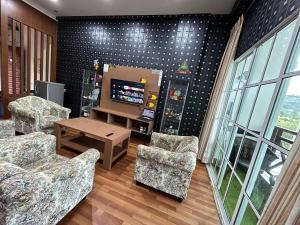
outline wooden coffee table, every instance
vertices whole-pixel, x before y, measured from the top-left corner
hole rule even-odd
[[[128,129],[95,120],[90,119],[81,117],[81,118],[70,119],[58,121],[54,123],[54,133],[57,139],[57,143],[56,148],[59,149],[63,146],[65,146],[81,152],[83,152],[90,148],[94,148],[99,150],[103,154],[100,154],[100,162],[102,161],[103,168],[110,170],[114,162],[127,153],[130,137],[131,131]],[[70,128],[79,132],[79,134],[66,136],[62,136],[62,128]]]

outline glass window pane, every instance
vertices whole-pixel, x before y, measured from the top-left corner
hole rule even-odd
[[[239,211],[235,225],[256,225],[258,221],[258,219],[254,211],[246,198],[244,198],[244,199],[239,210]]]
[[[237,91],[232,91],[229,96],[227,105],[225,113],[225,117],[230,118],[233,110],[233,106],[234,104]]]
[[[258,94],[258,96],[252,113],[251,118],[249,125],[249,129],[255,132],[260,133],[264,121],[271,101],[276,84],[277,83],[271,83],[273,84],[262,85]]]
[[[240,108],[240,111],[237,118],[237,123],[245,127],[246,127],[250,116],[253,104],[255,100],[256,95],[258,88],[256,85],[255,87],[247,88],[245,91]]]
[[[226,149],[229,142],[230,137],[233,127],[233,123],[228,121],[229,120],[224,119],[219,135],[218,140],[218,142],[220,145],[224,150]]]
[[[300,82],[300,76],[295,76],[295,77],[284,79],[282,85],[281,83],[280,91],[275,104],[269,124],[266,133],[265,137],[270,140],[274,143],[289,150],[290,150],[298,132],[299,132],[300,128],[300,90],[299,86]]]
[[[228,218],[230,222],[234,211],[242,188],[240,183],[236,177],[237,176],[233,175],[229,185],[227,193],[225,199],[224,203],[224,207],[228,217]]]
[[[219,191],[222,198],[223,199],[227,188],[232,171],[229,166],[225,163],[223,165],[221,174],[219,180]]]
[[[234,103],[232,107],[232,110],[230,119],[231,121],[235,121],[236,117],[239,107],[239,106],[241,99],[242,94],[242,90],[238,90],[237,93]]]
[[[295,24],[295,21],[291,23],[279,32],[277,33],[273,48],[270,56],[263,80],[269,80],[277,78],[279,76],[282,65],[289,45]]]
[[[259,213],[261,213],[269,197],[273,187],[277,178],[280,173],[287,156],[274,148],[263,143],[260,148],[259,154],[256,160],[251,176],[250,180],[247,187],[247,193],[250,197],[251,201]]]
[[[216,114],[216,118],[219,118],[224,116],[224,110],[226,106],[227,102],[227,98],[228,92],[222,92],[219,103]]]
[[[237,161],[235,170],[241,180],[244,181],[245,178],[251,161],[256,145],[257,141],[257,138],[252,135],[248,133],[246,133]]]
[[[216,148],[212,161],[212,165],[215,173],[216,178],[217,177],[219,172],[222,161],[223,155],[223,153],[219,145],[217,143]]]
[[[233,72],[235,68],[235,63],[236,62],[232,61],[229,66],[229,68],[226,74],[226,78],[224,86],[224,90],[227,91],[229,91],[231,88],[231,84],[233,77],[234,79],[234,74]]]
[[[239,84],[239,88],[240,88],[244,87],[247,82],[248,77],[250,69],[250,68],[252,61],[253,57],[253,53],[247,57],[246,60],[242,75],[241,76],[240,82]]]
[[[244,132],[241,128],[235,127],[231,139],[227,154],[226,153],[227,158],[229,155],[229,161],[231,164],[233,166],[237,157],[238,152],[241,144],[244,133]]]
[[[299,33],[295,44],[293,50],[288,66],[287,71],[287,73],[291,72],[300,71],[300,35]]]
[[[245,61],[245,59],[243,60],[242,61],[238,63],[236,71],[235,76],[232,87],[232,89],[234,89],[238,88],[239,84],[243,71],[246,59]]]
[[[248,83],[248,84],[252,84],[260,82],[262,78],[263,72],[264,74],[264,69],[268,59],[269,53],[271,49],[273,41],[275,37],[272,37],[265,42],[259,46],[256,52],[252,68],[249,76]]]

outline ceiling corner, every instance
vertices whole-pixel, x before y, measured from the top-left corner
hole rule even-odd
[[[33,3],[32,1],[27,0],[23,0],[23,2],[24,2],[37,10],[49,17],[55,20],[56,21],[57,21],[56,16],[56,15],[48,10],[41,6],[37,3]]]

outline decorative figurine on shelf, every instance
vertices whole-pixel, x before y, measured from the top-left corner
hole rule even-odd
[[[179,90],[170,90],[169,93],[169,98],[173,100],[181,100],[185,97],[181,96],[181,91]]]
[[[154,106],[156,105],[152,102],[148,102],[147,105],[147,107],[152,108],[156,107]]]
[[[140,126],[140,132],[145,133],[146,133],[146,127]]]
[[[98,71],[99,67],[99,61],[100,60],[97,59],[93,60],[93,62],[95,71]]]
[[[190,72],[189,67],[186,59],[185,62],[184,60],[182,64],[181,64],[176,72],[178,74],[191,74],[191,70]]]
[[[149,99],[153,100],[157,100],[157,95],[155,94],[151,94],[149,97]]]
[[[149,92],[148,97],[148,99],[146,105],[148,108],[155,109],[157,105],[158,96],[157,92]]]
[[[147,80],[144,78],[140,78],[140,83],[145,84],[146,84]]]

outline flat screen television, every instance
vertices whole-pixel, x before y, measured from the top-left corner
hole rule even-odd
[[[145,84],[131,81],[128,81],[116,79],[111,79],[111,99],[118,101],[122,101],[122,102],[140,105],[144,104],[144,98]]]

